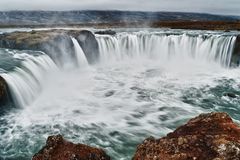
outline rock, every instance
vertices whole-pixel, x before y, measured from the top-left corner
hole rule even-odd
[[[238,96],[236,94],[228,92],[227,92],[223,94],[223,96],[231,98],[237,98]]]
[[[110,160],[110,157],[101,149],[90,147],[86,145],[80,144],[74,144],[65,140],[61,135],[56,135],[58,136],[52,136],[48,137],[46,144],[38,153],[33,156],[32,160]]]
[[[112,91],[107,91],[109,92],[105,93],[105,97],[110,97],[114,95],[115,93],[115,91],[114,90],[110,90]]]
[[[236,39],[234,48],[231,60],[231,66],[236,67],[234,66],[239,66],[240,64],[240,36],[238,35]]]
[[[42,51],[49,55],[57,64],[61,65],[65,59],[67,53],[71,55],[67,57],[76,57],[73,43],[70,36],[77,38],[84,52],[89,63],[94,63],[98,61],[99,55],[99,49],[97,41],[94,34],[92,32],[84,30],[85,31],[73,30],[62,30],[55,29],[51,30],[46,30],[38,31],[34,30],[30,32],[17,32],[2,34],[0,34],[0,48],[4,48],[24,50],[33,50]]]
[[[96,34],[105,35],[116,35],[116,32],[112,30],[106,30],[102,31],[98,31],[94,33]]]
[[[98,61],[100,53],[99,52],[99,46],[95,36],[93,33],[87,30],[84,30],[79,32],[78,36],[75,37],[78,41],[84,52],[89,63],[92,64],[96,63]]]
[[[47,30],[43,31],[22,32],[16,32],[4,34],[5,35],[0,35],[0,47],[3,48],[15,49],[24,50],[33,50],[45,52],[47,54],[58,64],[61,66],[62,62],[63,64],[62,58],[66,53],[71,55],[70,57],[75,55],[74,52],[73,45],[71,39],[67,34],[67,33],[61,30]]]
[[[8,86],[5,80],[1,77],[0,78],[0,106],[2,106],[11,102],[11,98],[9,92]]]
[[[208,114],[202,114],[199,116],[190,120],[188,123],[180,127],[173,132],[168,134],[167,136],[159,139],[155,139],[152,137],[147,139],[141,144],[137,148],[137,150],[133,158],[133,160],[185,160],[236,160],[240,159],[240,127],[235,124],[229,116],[225,113],[210,113]]]

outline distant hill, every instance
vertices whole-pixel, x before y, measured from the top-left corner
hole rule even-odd
[[[0,12],[0,25],[35,25],[68,24],[73,24],[96,23],[112,23],[135,22],[144,22],[165,21],[232,21],[239,21],[240,17],[234,16],[227,16],[207,14],[195,13],[168,12],[146,12],[124,11],[8,11],[6,12]]]

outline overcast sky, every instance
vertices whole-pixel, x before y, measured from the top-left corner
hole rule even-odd
[[[196,12],[202,12],[219,14],[223,14],[240,15],[240,0],[0,0],[0,10],[5,10],[3,11],[10,10],[91,10],[95,9],[100,10],[131,10],[152,11],[173,11]]]

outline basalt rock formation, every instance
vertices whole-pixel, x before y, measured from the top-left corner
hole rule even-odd
[[[167,136],[159,139],[156,139],[152,137],[147,139],[141,144],[137,148],[137,150],[132,160],[240,160],[240,127],[233,122],[229,115],[225,113],[211,113],[209,114],[202,114],[199,116],[190,120],[188,123],[180,127],[173,132],[168,134]]]
[[[99,54],[99,50],[97,40],[92,32],[83,30],[84,31],[75,30],[71,31],[65,30],[59,30],[53,29],[55,30],[48,30],[25,32],[17,32],[1,34],[0,37],[0,48],[4,48],[24,50],[33,50],[42,51],[49,55],[57,64],[63,63],[59,60],[66,54],[70,54],[71,56],[75,56],[74,51],[73,43],[70,36],[75,37],[78,41],[84,52],[89,63],[94,63],[98,60]]]
[[[52,136],[48,137],[46,144],[38,153],[33,156],[32,160],[110,160],[110,157],[101,149],[91,147],[81,144],[74,144],[65,140],[61,135],[56,135],[58,136]]]

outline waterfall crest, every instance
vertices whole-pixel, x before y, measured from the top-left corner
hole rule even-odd
[[[209,34],[208,35],[202,34],[197,35],[179,34],[174,34],[146,33],[120,33],[115,36],[105,35],[98,35],[97,38],[99,44],[101,60],[103,61],[116,60],[116,61],[125,59],[126,58],[134,58],[138,57],[145,56],[156,59],[157,58],[167,61],[172,58],[176,58],[180,60],[187,59],[193,59],[201,61],[211,62],[215,62],[221,65],[226,67],[230,66],[233,49],[236,40],[236,36],[219,35]]]

